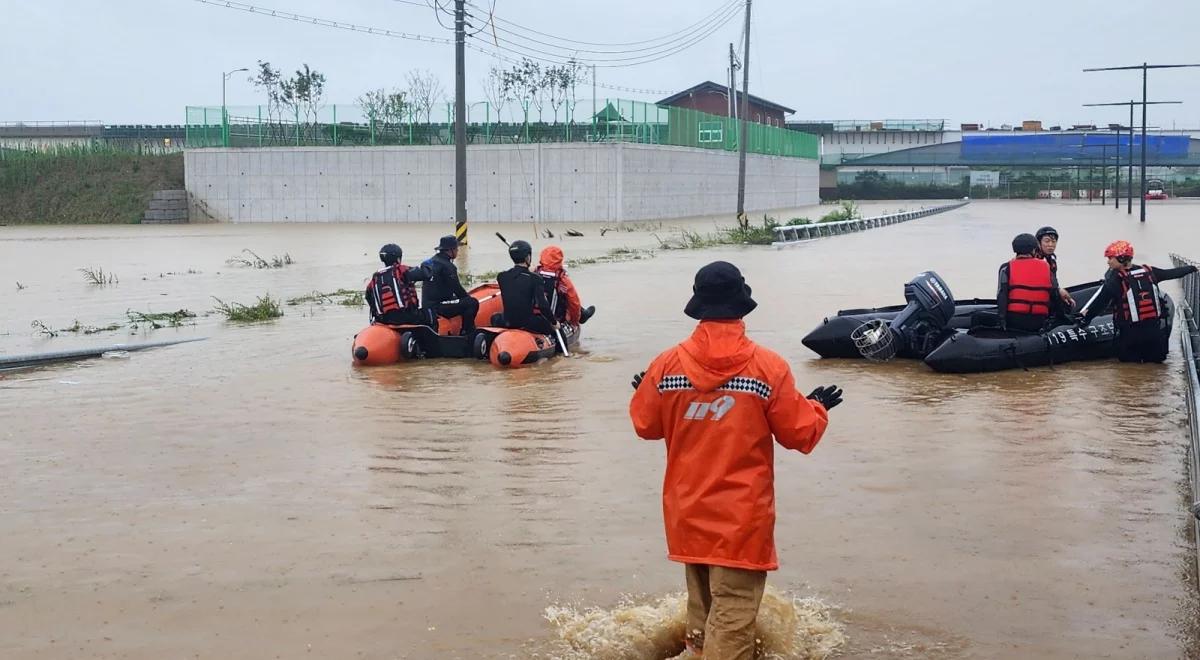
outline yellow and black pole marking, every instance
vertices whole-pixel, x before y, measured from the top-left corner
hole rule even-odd
[[[460,246],[465,246],[468,242],[468,228],[466,220],[455,223],[455,236]]]

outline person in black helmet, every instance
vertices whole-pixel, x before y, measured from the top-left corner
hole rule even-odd
[[[509,255],[514,264],[513,268],[498,275],[497,279],[501,292],[503,307],[503,327],[527,330],[538,334],[553,335],[558,324],[555,318],[552,307],[546,297],[545,290],[540,277],[530,271],[532,247],[527,241],[517,240],[509,245]]]
[[[462,316],[462,334],[467,337],[474,333],[476,316],[479,308],[479,302],[466,291],[460,282],[457,269],[453,262],[458,255],[458,242],[454,236],[445,236],[440,239],[436,253],[422,264],[429,270],[430,280],[423,285],[422,294],[422,304],[431,311],[434,329],[438,316],[449,318]]]
[[[428,323],[428,315],[420,308],[415,285],[419,281],[428,281],[429,272],[422,266],[412,267],[401,264],[402,250],[397,244],[386,244],[379,250],[379,257],[385,266],[373,274],[367,284],[365,296],[368,303],[371,322],[395,325],[407,324],[424,325]]]
[[[1040,332],[1051,314],[1057,310],[1057,292],[1048,262],[1034,257],[1037,246],[1037,239],[1028,233],[1016,236],[1011,243],[1015,257],[1000,267],[998,277],[997,306],[1001,321],[1001,328],[1034,332]]]
[[[1053,280],[1053,284],[1061,301],[1067,311],[1073,309],[1075,302],[1069,292],[1060,286],[1057,279],[1057,258],[1055,253],[1059,235],[1055,228],[1048,226],[1044,226],[1037,230],[1035,237],[1038,243],[1038,247],[1035,256],[1046,261],[1050,268]]]

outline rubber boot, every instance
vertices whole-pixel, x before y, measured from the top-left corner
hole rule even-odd
[[[582,310],[580,317],[579,323],[582,324],[587,322],[594,314],[596,310],[595,306],[589,306]]]

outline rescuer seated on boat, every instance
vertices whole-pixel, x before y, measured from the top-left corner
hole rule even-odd
[[[1069,311],[1075,306],[1075,302],[1069,292],[1058,283],[1057,276],[1057,264],[1056,249],[1059,239],[1059,235],[1056,229],[1050,226],[1045,226],[1038,229],[1035,237],[1039,243],[1035,256],[1046,261],[1049,266],[1054,284],[1064,308]]]
[[[1162,330],[1165,316],[1157,283],[1183,277],[1198,271],[1193,264],[1171,269],[1162,269],[1148,265],[1132,266],[1133,245],[1120,239],[1110,244],[1105,251],[1109,269],[1104,276],[1103,284],[1081,310],[1077,323],[1082,327],[1089,326],[1093,318],[1107,310],[1110,304],[1114,305],[1113,320],[1119,361],[1124,362],[1164,362],[1169,350],[1169,336]]]
[[[1040,332],[1052,314],[1057,311],[1058,292],[1048,261],[1036,258],[1034,254],[1038,247],[1037,239],[1031,234],[1025,233],[1013,238],[1012,245],[1015,257],[1000,267],[998,277],[997,308],[1002,329]]]
[[[517,240],[509,246],[509,255],[515,265],[510,270],[502,272],[497,277],[503,305],[502,326],[507,328],[520,329],[544,335],[553,335],[558,324],[548,300],[540,277],[530,271],[532,247],[527,241]]]
[[[462,335],[469,336],[475,332],[475,321],[479,308],[479,301],[468,293],[460,282],[457,269],[453,262],[458,256],[459,243],[454,236],[445,236],[440,239],[436,253],[422,264],[429,271],[429,280],[422,286],[422,303],[431,315],[433,327],[437,329],[437,317],[453,318],[460,315],[462,319]]]
[[[415,283],[428,280],[430,273],[422,266],[411,267],[401,264],[402,250],[397,244],[386,244],[379,250],[379,257],[385,266],[373,274],[366,287],[365,296],[369,306],[371,322],[398,325],[404,324],[425,325],[429,324],[429,316],[425,311],[420,309]]]
[[[552,245],[543,249],[539,258],[539,263],[535,271],[542,279],[545,294],[554,312],[554,319],[574,325],[584,323],[595,313],[595,307],[582,308],[580,296],[564,268],[564,254],[560,247]]]

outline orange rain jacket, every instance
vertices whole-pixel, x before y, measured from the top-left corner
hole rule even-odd
[[[777,354],[752,342],[745,334],[745,324],[739,320],[702,320],[689,339],[659,355],[650,365],[631,402],[630,415],[638,437],[649,440],[666,438],[667,457],[663,491],[663,507],[669,558],[677,562],[706,564],[753,570],[774,570],[779,567],[774,541],[775,520],[773,442],[807,454],[813,450],[827,426],[827,412],[822,405],[804,397],[797,391],[789,365]]]
[[[539,256],[539,263],[536,270],[541,272],[554,273],[558,278],[557,288],[559,295],[566,301],[566,321],[578,326],[582,310],[581,300],[572,282],[563,268],[564,255],[562,249],[557,246],[551,245],[543,249]]]

